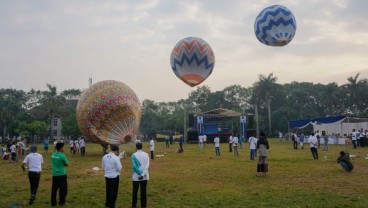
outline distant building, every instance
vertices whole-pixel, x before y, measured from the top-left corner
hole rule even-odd
[[[54,139],[60,139],[62,136],[62,122],[60,117],[57,116],[52,119],[51,130],[52,128],[52,134]]]

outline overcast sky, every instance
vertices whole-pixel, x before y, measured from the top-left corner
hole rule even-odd
[[[196,88],[191,88],[176,77],[170,66],[170,54],[176,43],[183,38],[190,36],[200,37],[210,44],[216,56],[216,64],[210,77],[199,86],[208,85],[213,92],[234,84],[239,84],[247,88],[258,80],[260,74],[266,75],[273,73],[281,84],[294,81],[320,83],[336,82],[340,85],[346,83],[346,79],[359,73],[361,78],[368,78],[368,0],[289,0],[279,1],[257,0],[124,0],[115,1],[71,0],[55,1],[43,0],[21,1],[16,0],[8,1],[2,0],[0,4],[0,88],[13,88],[28,91],[32,88],[39,90],[45,90],[47,83],[57,86],[59,91],[75,88],[84,89],[88,87],[88,80],[92,75],[93,83],[104,80],[116,80],[126,83],[135,91],[140,100],[151,99],[158,101],[173,101],[188,97],[188,93]],[[254,20],[262,9],[275,4],[279,4],[287,7],[292,11],[297,22],[297,30],[293,41],[285,47],[272,47],[261,44],[254,35]]]

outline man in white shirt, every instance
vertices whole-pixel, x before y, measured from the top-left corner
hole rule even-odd
[[[203,137],[203,147],[205,147],[207,140],[207,136],[205,134],[201,137]]]
[[[218,136],[214,138],[214,144],[216,156],[220,156],[220,140],[219,136]]]
[[[153,136],[150,141],[150,146],[151,160],[154,160],[154,148],[155,144]]]
[[[12,142],[12,144],[9,149],[10,149],[11,155],[11,160],[10,161],[16,162],[17,161],[16,148],[17,150],[16,143],[14,142]]]
[[[318,140],[314,133],[315,132],[312,132],[308,139],[308,143],[310,144],[310,148],[313,156],[313,158],[318,160],[318,154],[317,150],[318,144]]]
[[[81,156],[84,156],[85,154],[85,140],[84,136],[82,136],[79,141],[80,152]]]
[[[69,145],[70,149],[70,153],[74,155],[74,141],[71,139],[70,138]]]
[[[201,135],[198,136],[199,145],[199,149],[203,149],[203,136]]]
[[[35,199],[39,184],[42,168],[43,158],[41,154],[37,153],[37,147],[38,146],[32,145],[30,149],[30,154],[27,155],[23,161],[22,166],[21,166],[24,172],[26,171],[26,164],[28,164],[28,176],[30,184],[30,190],[31,194],[29,202],[29,204],[33,204],[33,203]]]
[[[238,151],[238,146],[239,140],[237,136],[237,134],[234,138],[233,136],[233,142],[234,156],[239,156]]]
[[[131,156],[132,168],[133,193],[132,194],[132,207],[136,207],[137,205],[137,194],[140,186],[141,192],[140,190],[141,195],[140,197],[141,203],[141,207],[147,207],[146,192],[147,183],[149,179],[149,172],[148,172],[150,160],[148,154],[142,151],[142,143],[137,143],[136,145],[136,149],[137,151]]]
[[[229,152],[232,152],[233,139],[233,135],[230,135],[229,140]]]
[[[357,140],[356,142],[357,138],[357,133],[355,129],[353,129],[352,132],[351,137],[353,145],[353,148],[356,149],[357,145]]]
[[[258,139],[254,137],[254,134],[252,134],[252,135],[249,139],[250,155],[250,160],[254,160],[256,155],[256,147]]]
[[[119,147],[114,145],[111,145],[111,151],[110,153],[105,155],[102,159],[102,168],[104,169],[105,175],[104,173],[106,185],[106,197],[105,206],[111,208],[115,208],[115,205],[118,193],[119,183],[119,176],[122,169],[122,165],[118,156],[119,154]]]

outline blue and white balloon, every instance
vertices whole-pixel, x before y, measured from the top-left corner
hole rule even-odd
[[[254,26],[255,34],[258,40],[262,43],[266,45],[273,46],[282,46],[286,45],[294,38],[296,30],[296,21],[291,11],[287,8],[283,6],[279,5],[273,5],[262,10],[260,14],[256,18]]]

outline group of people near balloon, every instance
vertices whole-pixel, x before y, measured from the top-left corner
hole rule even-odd
[[[52,173],[51,202],[51,206],[62,206],[66,205],[66,200],[68,187],[67,180],[67,171],[66,167],[68,167],[69,163],[64,152],[64,143],[59,141],[56,145],[56,151],[51,155]],[[143,144],[139,142],[135,144],[136,148],[136,152],[131,155],[133,188],[132,193],[132,207],[137,207],[137,198],[138,190],[141,189],[140,193],[141,207],[146,207],[147,205],[146,189],[149,178],[149,173],[148,171],[150,163],[150,159],[147,153],[142,151]],[[104,171],[106,190],[105,207],[111,208],[115,207],[119,186],[119,176],[122,169],[123,168],[119,157],[119,147],[116,145],[110,145],[111,151],[102,157],[102,167]],[[30,193],[29,205],[33,204],[35,200],[41,177],[42,167],[44,161],[42,155],[37,152],[37,145],[31,145],[30,152],[24,159],[21,166],[23,171],[27,171],[30,184]],[[57,194],[59,191],[59,199],[57,203]]]

